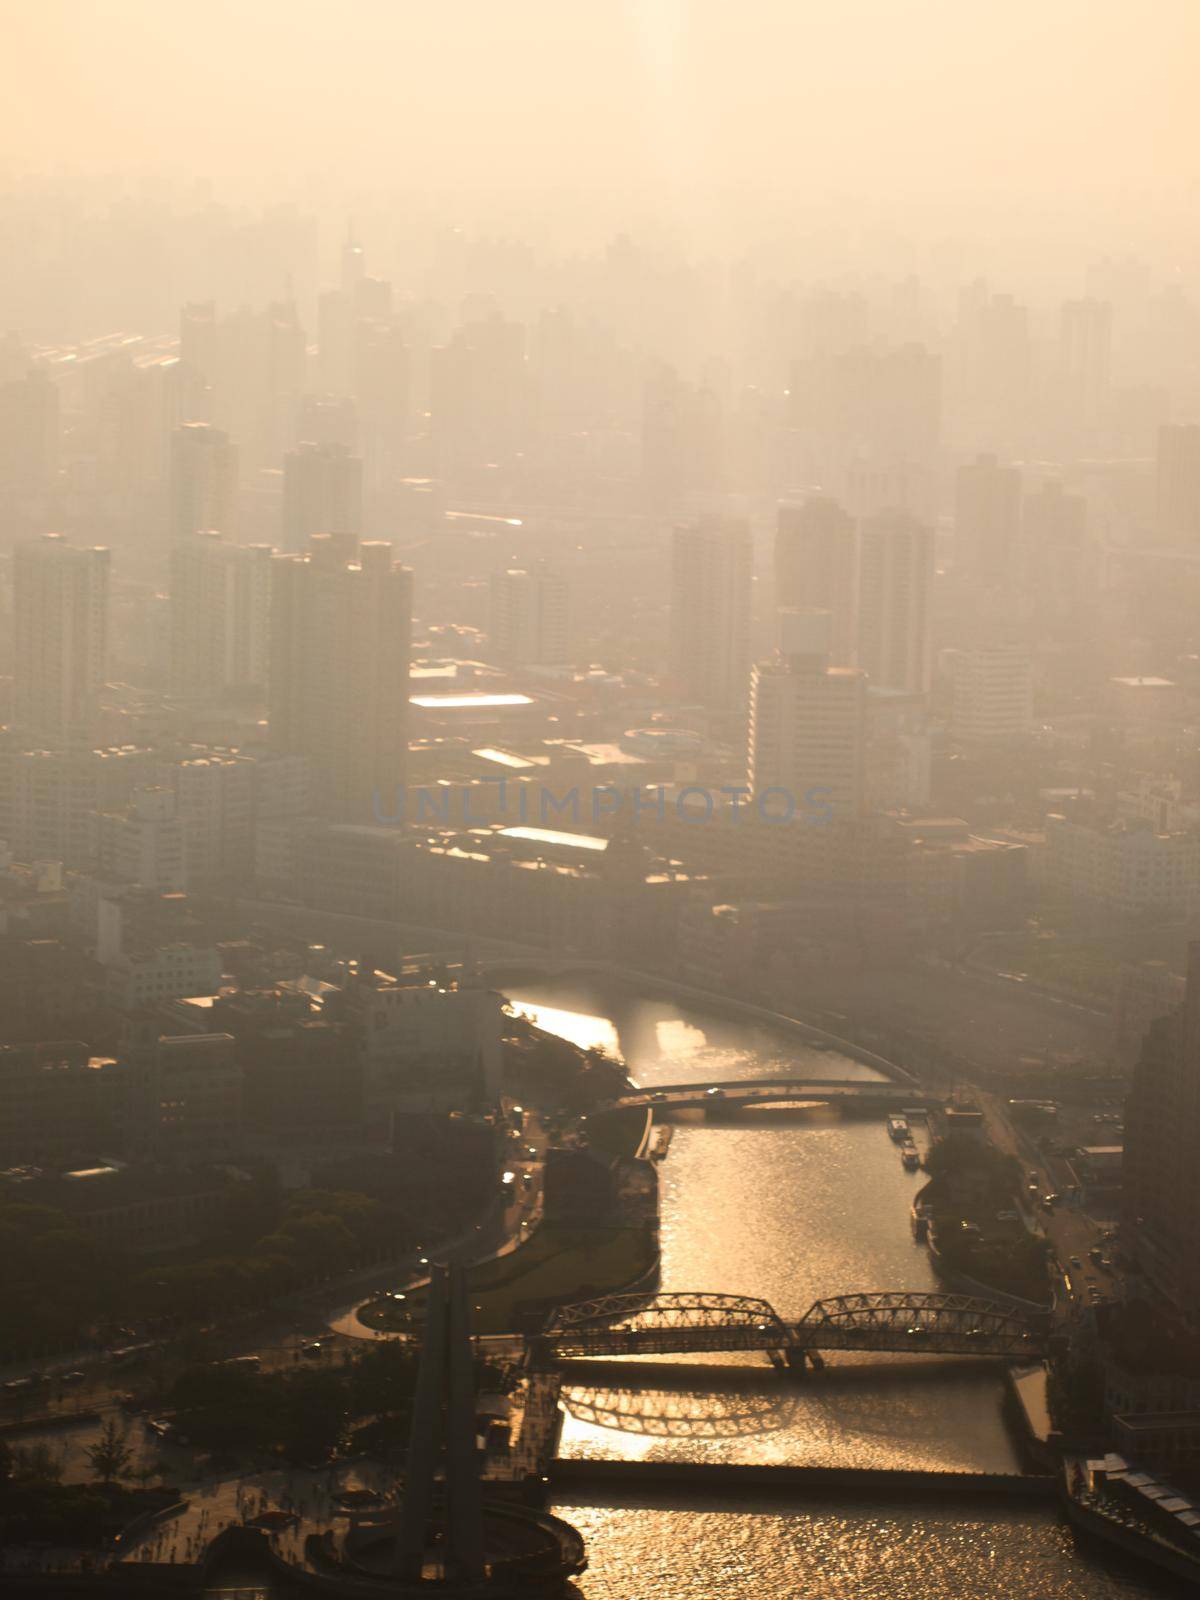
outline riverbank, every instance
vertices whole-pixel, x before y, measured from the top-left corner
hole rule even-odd
[[[639,1287],[653,1277],[659,1260],[657,1230],[652,1224],[589,1228],[543,1223],[532,1236],[509,1254],[468,1269],[468,1290],[471,1296],[473,1331],[483,1336],[526,1332],[558,1304]],[[420,1285],[398,1299],[388,1294],[360,1308],[358,1317],[366,1327],[382,1333],[404,1334],[420,1319],[425,1291]]]
[[[855,1493],[892,1499],[910,1495],[939,1501],[948,1498],[1021,1500],[1050,1504],[1058,1498],[1058,1482],[1053,1474],[997,1473],[911,1469],[901,1470],[714,1461],[578,1459],[557,1459],[549,1469],[551,1489],[556,1493],[575,1492],[584,1484],[609,1491],[617,1485],[642,1491],[650,1487],[694,1490],[705,1492],[764,1490],[792,1495],[808,1493]]]

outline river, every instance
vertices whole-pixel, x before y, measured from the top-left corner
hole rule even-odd
[[[586,1600],[694,1600],[820,1596],[824,1600],[1110,1600],[1175,1592],[1151,1577],[1092,1558],[1051,1511],[835,1497],[792,1503],[725,1494],[702,1500],[664,1494],[637,1501],[580,1499],[557,1506],[587,1537],[591,1567],[577,1587]],[[879,1119],[854,1120],[823,1111],[780,1121],[767,1115],[726,1127],[697,1120],[677,1126],[661,1176],[662,1288],[761,1295],[785,1316],[800,1316],[819,1298],[855,1291],[935,1287],[926,1253],[912,1241],[907,1209],[921,1177],[906,1173]],[[702,1363],[674,1364],[661,1382],[644,1368],[628,1385],[576,1384],[568,1393],[561,1453],[572,1457],[661,1458],[1013,1471],[1019,1463],[1001,1412],[1002,1380],[994,1367],[964,1361],[841,1356],[802,1383],[788,1382],[751,1356],[737,1372],[707,1376]],[[876,1078],[879,1074],[842,1055],[814,1050],[786,1035],[651,998],[577,982],[513,984],[511,1001],[551,1032],[618,1052],[641,1085],[779,1075]]]

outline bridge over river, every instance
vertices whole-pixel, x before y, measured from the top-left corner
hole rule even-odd
[[[788,1322],[764,1299],[702,1292],[647,1295],[612,1295],[559,1307],[531,1343],[530,1357],[536,1366],[574,1357],[609,1357],[762,1350],[793,1366],[801,1366],[816,1352],[851,1351],[974,1356],[1030,1361],[1045,1354],[1048,1320],[1021,1314],[1001,1302],[955,1293],[894,1291],[844,1295],[816,1302],[800,1320]]]
[[[792,1076],[661,1085],[637,1089],[611,1102],[614,1107],[651,1107],[664,1111],[699,1107],[715,1111],[720,1108],[754,1105],[842,1104],[864,1110],[928,1109],[943,1103],[942,1099],[912,1085],[881,1080],[847,1079],[805,1079]]]

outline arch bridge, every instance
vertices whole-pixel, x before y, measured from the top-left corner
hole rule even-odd
[[[919,1291],[892,1291],[845,1295],[817,1301],[800,1321],[788,1322],[763,1298],[700,1292],[607,1296],[563,1306],[550,1314],[536,1345],[550,1359],[593,1356],[611,1357],[748,1350],[776,1352],[795,1365],[809,1353],[840,1350],[1031,1359],[1045,1351],[1046,1319],[1026,1316],[997,1301],[960,1294]]]

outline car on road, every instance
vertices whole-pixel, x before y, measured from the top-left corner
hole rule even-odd
[[[1072,1255],[1070,1258],[1070,1266],[1077,1270],[1081,1270],[1083,1265],[1082,1260],[1078,1255]]]
[[[323,1345],[319,1342],[313,1342],[300,1347],[299,1354],[306,1359],[311,1360],[319,1360],[323,1353]]]

